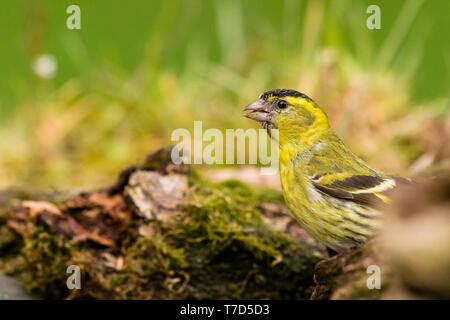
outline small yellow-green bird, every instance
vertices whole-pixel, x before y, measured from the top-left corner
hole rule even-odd
[[[288,89],[278,89],[263,93],[257,101],[246,106],[242,111],[250,111],[245,117],[258,121],[268,132],[269,136],[274,137],[273,130],[278,129],[279,160],[281,185],[287,206],[303,228],[333,251],[339,252],[365,242],[376,233],[382,224],[378,204],[389,202],[389,198],[384,193],[407,179],[393,177],[373,168],[352,153],[336,135],[331,131],[327,116],[323,110],[309,97],[297,91]]]

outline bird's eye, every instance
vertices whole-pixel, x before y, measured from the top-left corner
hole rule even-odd
[[[284,100],[279,100],[281,101],[278,101],[277,105],[280,109],[284,109],[288,107],[288,102]]]

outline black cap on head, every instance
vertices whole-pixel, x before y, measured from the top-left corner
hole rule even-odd
[[[264,99],[265,100],[270,96],[280,97],[280,98],[289,96],[294,97],[301,97],[312,101],[313,100],[306,95],[302,93],[295,90],[289,89],[278,89],[274,90],[268,91],[261,94],[260,99]]]

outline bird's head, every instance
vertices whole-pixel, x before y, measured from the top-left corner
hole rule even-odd
[[[286,89],[275,89],[277,90],[268,91],[261,94],[258,100],[246,106],[242,111],[252,111],[243,116],[259,122],[263,128],[267,129],[269,133],[273,129],[279,129],[279,139],[280,145],[286,142],[308,144],[313,143],[315,139],[323,133],[330,131],[327,117],[324,111],[310,98],[304,94],[294,90]]]

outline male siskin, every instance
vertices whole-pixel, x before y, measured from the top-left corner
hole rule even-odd
[[[381,225],[379,205],[390,201],[384,193],[407,179],[394,177],[372,167],[352,153],[332,131],[326,114],[311,98],[297,91],[288,89],[278,89],[263,93],[256,102],[250,104],[242,110],[251,112],[244,115],[248,118],[258,121],[271,136],[272,129],[278,129],[279,160],[281,185],[285,201],[291,212],[304,229],[330,249],[339,252],[365,242],[374,235]]]

